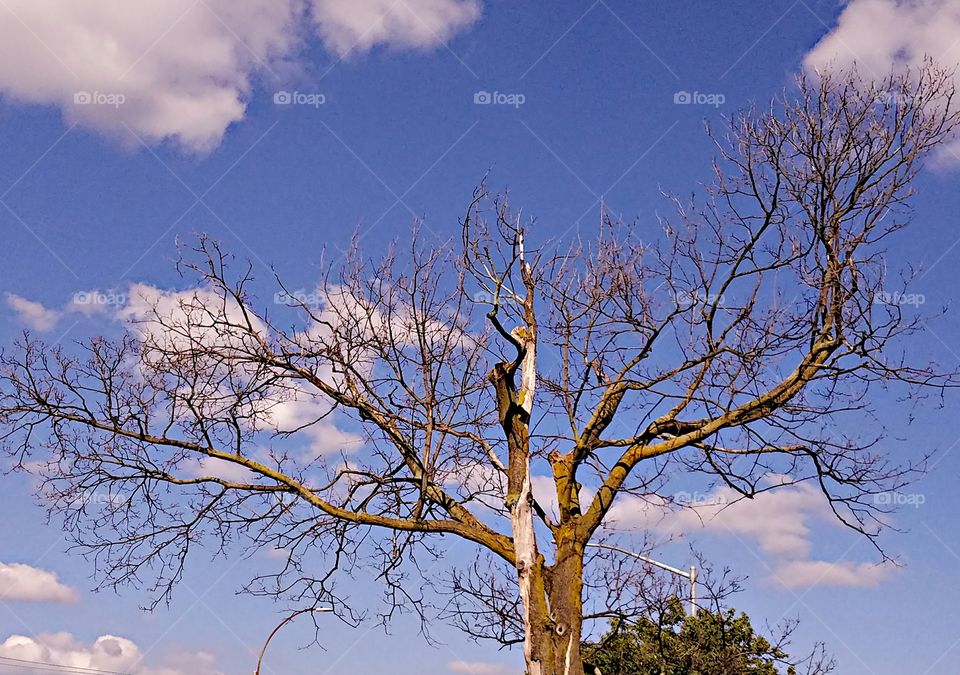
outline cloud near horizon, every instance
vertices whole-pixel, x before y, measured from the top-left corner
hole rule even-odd
[[[471,662],[460,660],[448,662],[447,667],[449,672],[459,675],[515,675],[518,673],[517,669],[509,667],[503,664],[487,662]]]
[[[103,672],[124,672],[133,675],[224,675],[216,668],[213,655],[206,652],[169,655],[164,665],[146,666],[144,651],[131,640],[111,635],[100,636],[90,644],[83,643],[68,632],[38,634],[32,637],[21,635],[11,635],[0,646],[0,657],[51,664],[70,669],[72,673],[84,670]]]
[[[59,106],[67,124],[76,124],[133,146],[171,141],[189,152],[206,153],[217,146],[230,125],[244,119],[247,104],[259,80],[272,76],[278,89],[277,74],[298,70],[296,62],[306,42],[319,39],[328,51],[340,58],[364,53],[374,48],[432,49],[474,23],[482,13],[479,0],[249,0],[241,3],[230,0],[168,0],[148,6],[119,0],[6,0],[0,7],[0,92],[10,102]]]

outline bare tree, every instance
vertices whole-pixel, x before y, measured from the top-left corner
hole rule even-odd
[[[841,521],[874,540],[882,527],[874,494],[899,486],[921,457],[893,465],[876,448],[883,434],[872,424],[857,438],[841,433],[835,421],[843,415],[869,416],[873,389],[901,385],[913,393],[953,386],[956,376],[910,358],[907,339],[921,328],[920,317],[903,313],[885,271],[885,238],[902,227],[914,178],[928,153],[950,138],[958,123],[949,73],[932,66],[873,85],[851,76],[799,79],[799,90],[769,108],[740,113],[716,139],[715,177],[702,204],[675,200],[680,215],[641,243],[635,229],[605,218],[599,233],[566,249],[531,242],[532,229],[504,201],[477,190],[461,222],[462,241],[435,246],[417,233],[409,250],[371,263],[354,247],[343,264],[330,266],[318,288],[320,303],[294,293],[283,296],[300,318],[287,324],[254,307],[251,269],[235,273],[218,245],[203,238],[185,263],[201,284],[196,292],[142,297],[120,339],[97,338],[70,349],[50,349],[28,335],[2,358],[0,413],[6,449],[18,464],[43,474],[43,492],[111,584],[152,579],[157,600],[168,595],[181,576],[188,551],[207,535],[219,546],[274,547],[287,551],[288,563],[277,575],[254,579],[248,590],[304,603],[329,602],[349,618],[349,602],[336,588],[338,567],[372,563],[386,590],[389,608],[428,609],[414,572],[442,550],[439,536],[467,539],[490,557],[452,575],[461,602],[455,620],[474,635],[522,645],[530,675],[580,675],[584,618],[608,620],[645,611],[630,589],[634,576],[586,555],[618,497],[632,494],[662,505],[668,476],[700,472],[748,497],[771,487],[764,476],[816,483]],[[292,440],[321,435],[333,419],[363,434],[360,442],[338,454],[305,454]],[[553,494],[534,498],[533,479],[549,474]],[[94,490],[110,498],[85,499]]]

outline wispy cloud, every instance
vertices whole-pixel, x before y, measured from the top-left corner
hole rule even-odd
[[[50,309],[38,302],[29,300],[18,295],[7,293],[6,298],[7,305],[13,310],[21,321],[30,328],[37,331],[44,332],[51,330],[59,320],[62,313],[56,310]]]
[[[6,294],[7,305],[15,312],[21,322],[33,329],[43,333],[51,330],[64,318],[71,315],[80,315],[88,317],[98,315],[111,315],[126,301],[126,295],[112,292],[104,292],[96,290],[76,292],[71,300],[59,308],[48,307],[39,302],[11,293]]]
[[[889,565],[846,561],[830,562],[818,560],[797,560],[780,564],[775,571],[775,579],[788,588],[819,586],[874,587],[889,578],[896,569]]]

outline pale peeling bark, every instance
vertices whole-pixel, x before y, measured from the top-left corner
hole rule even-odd
[[[507,492],[505,504],[510,514],[514,556],[519,594],[523,609],[524,637],[524,654],[528,675],[553,675],[553,671],[545,669],[549,644],[544,638],[548,615],[542,558],[538,550],[534,525],[534,502],[530,472],[529,422],[535,392],[536,366],[535,328],[519,327],[508,335],[522,357],[521,363],[499,363],[489,375],[496,389],[500,419],[508,443]],[[521,383],[517,386],[515,378],[520,371]]]
[[[530,675],[542,675],[540,656],[534,653],[534,639],[532,623],[532,605],[533,601],[532,584],[533,571],[538,562],[538,554],[533,524],[532,493],[528,474],[523,481],[518,501],[511,510],[511,515],[520,597],[525,611],[524,622],[525,632],[524,655]]]
[[[524,609],[525,640],[524,653],[529,675],[542,675],[540,655],[535,653],[532,620],[536,613],[533,609],[533,576],[535,568],[540,564],[534,528],[533,495],[530,478],[529,447],[527,443],[527,447],[513,449],[523,455],[520,461],[511,462],[517,475],[510,475],[510,483],[519,484],[519,492],[510,495],[511,503],[511,518],[520,596]],[[531,330],[514,330],[517,339],[524,338],[525,355],[521,367],[521,381],[518,402],[528,420],[532,410],[536,381],[536,351],[535,336]],[[527,439],[526,428],[522,436]]]
[[[583,675],[579,649],[581,614],[582,561],[571,536],[564,536],[556,566],[548,567],[538,549],[534,526],[536,514],[530,471],[530,424],[537,383],[537,319],[534,307],[536,285],[531,265],[524,258],[522,231],[518,231],[518,261],[527,296],[521,300],[523,324],[506,334],[493,312],[491,318],[498,329],[517,349],[517,360],[512,363],[500,363],[490,374],[497,390],[500,418],[509,446],[508,487],[506,501],[510,514],[519,594],[523,611],[525,665],[528,675]]]
[[[523,620],[525,633],[524,654],[528,675],[551,675],[543,662],[549,658],[545,653],[543,635],[548,614],[543,582],[542,560],[538,550],[534,525],[534,500],[530,475],[529,421],[531,417],[536,388],[537,371],[536,356],[536,318],[533,304],[535,287],[530,264],[525,260],[522,230],[519,230],[518,252],[522,278],[528,294],[523,302],[525,325],[512,330],[511,337],[523,358],[519,365],[520,382],[509,404],[510,410],[504,418],[510,442],[510,454],[507,503],[510,510],[519,592],[524,612]]]

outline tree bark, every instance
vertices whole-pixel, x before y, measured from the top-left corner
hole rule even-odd
[[[510,483],[517,483],[516,492],[513,485],[507,490],[510,503],[519,592],[524,611],[525,636],[524,655],[529,675],[547,675],[548,671],[542,670],[543,656],[537,627],[545,624],[547,617],[544,584],[544,561],[537,548],[533,518],[533,499],[529,473],[529,460],[520,466],[512,461]]]
[[[544,675],[584,675],[580,652],[582,632],[582,583],[583,561],[582,552],[568,530],[559,535],[557,543],[557,561],[546,570],[545,579],[546,600],[548,604],[548,621],[544,628],[541,639],[549,645],[547,650],[551,658],[548,669],[544,671]]]
[[[527,675],[584,675],[580,652],[582,616],[582,556],[571,544],[562,545],[563,552],[558,551],[558,560],[554,565],[547,567],[541,554],[533,567],[517,568],[524,608],[525,639],[524,652]]]
[[[578,542],[576,525],[570,523],[555,531],[556,561],[549,567],[538,549],[534,526],[535,518],[529,461],[529,440],[526,413],[509,417],[505,426],[511,447],[507,499],[510,508],[519,592],[524,612],[525,641],[524,656],[528,675],[584,675],[580,652],[582,617],[582,587],[583,551]]]
[[[555,531],[557,557],[553,566],[548,567],[537,546],[534,505],[530,472],[530,445],[529,428],[537,382],[537,324],[533,303],[535,285],[531,267],[524,259],[522,230],[519,235],[519,258],[522,276],[527,293],[524,303],[525,325],[514,329],[508,338],[517,347],[519,362],[498,364],[489,376],[496,389],[500,420],[505,433],[509,453],[506,504],[510,512],[519,592],[524,613],[524,656],[528,675],[583,675],[580,648],[582,617],[582,549],[577,543],[577,527],[571,522]],[[494,324],[502,330],[493,313]],[[514,380],[519,373],[519,387]]]

